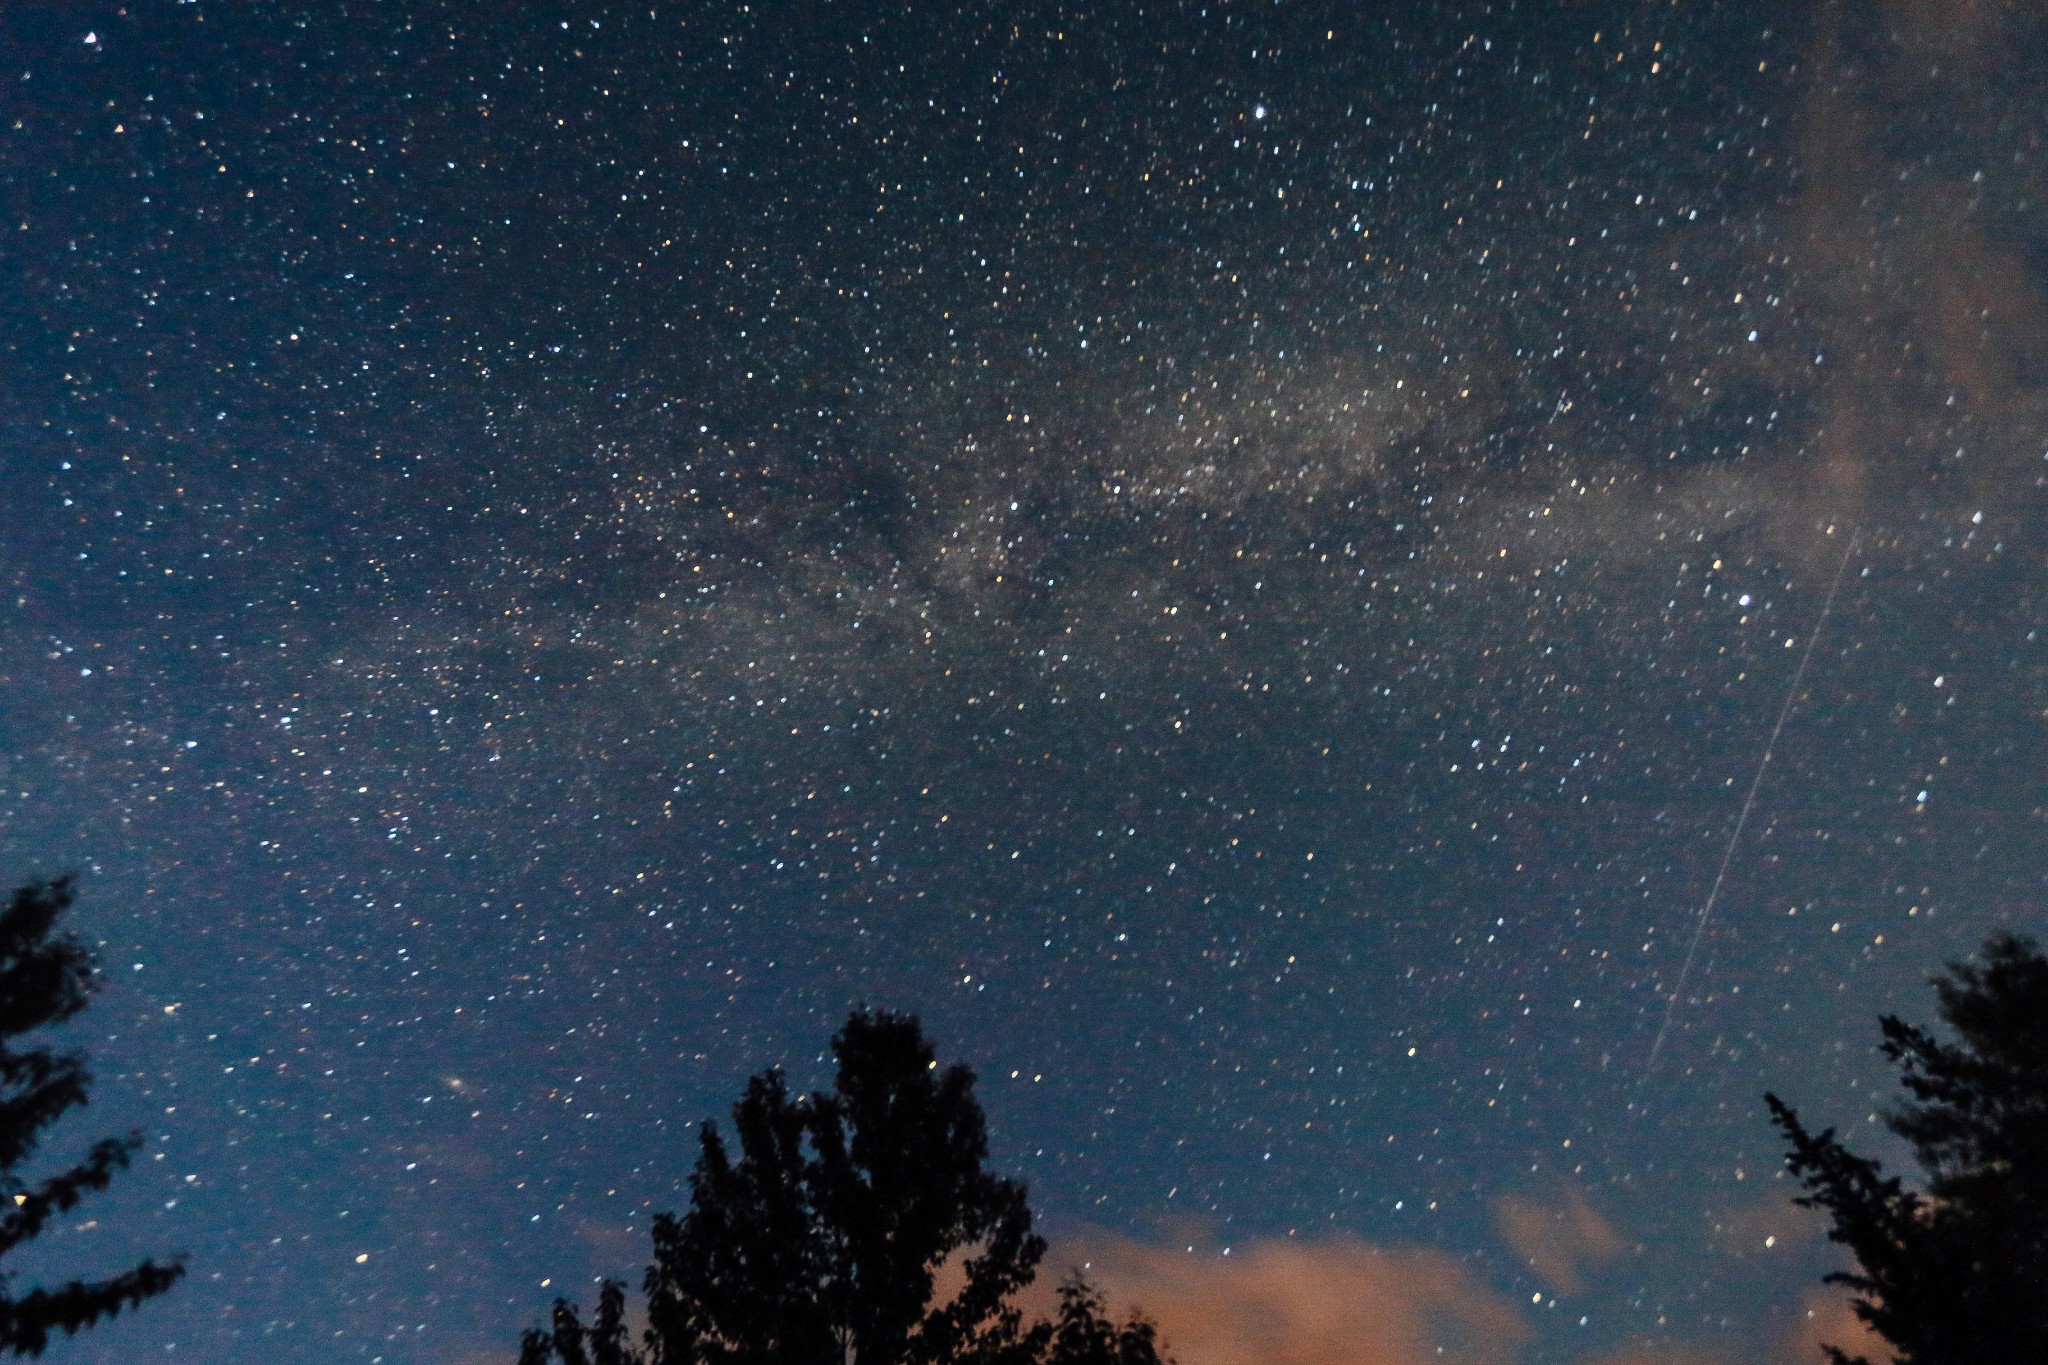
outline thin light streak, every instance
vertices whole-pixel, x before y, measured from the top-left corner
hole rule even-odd
[[[1860,528],[1855,529],[1841,559],[1822,608],[1807,641],[1738,815],[1707,897],[1698,916],[1676,983],[1667,1000],[1665,1011],[1638,1085],[1653,1074],[1690,976],[1703,936],[1712,916],[1735,851],[1758,796],[1762,780],[1772,760],[1777,743],[1794,708],[1807,667],[1835,603],[1847,567],[1860,542]]]

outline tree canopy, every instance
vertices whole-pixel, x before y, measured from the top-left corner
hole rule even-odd
[[[1958,1038],[1953,1044],[1889,1014],[1881,1018],[1882,1048],[1911,1098],[1883,1116],[1888,1129],[1908,1142],[1927,1177],[1924,1194],[1907,1188],[1875,1160],[1853,1154],[1830,1129],[1814,1136],[1778,1096],[1766,1095],[1773,1119],[1790,1142],[1789,1166],[1808,1192],[1798,1203],[1823,1210],[1834,1219],[1830,1237],[1855,1253],[1857,1268],[1827,1277],[1856,1291],[1855,1312],[1893,1348],[1899,1365],[1950,1365],[2048,1360],[2048,961],[2033,943],[2004,933],[1987,942],[1977,963],[1952,963],[1933,981],[1941,1016]],[[1830,1345],[1835,1365],[1870,1365]]]
[[[90,1075],[81,1056],[18,1046],[13,1041],[37,1028],[62,1022],[86,1007],[96,986],[91,952],[71,934],[57,932],[57,922],[74,898],[68,879],[16,889],[0,919],[0,1192],[6,1212],[0,1216],[0,1259],[41,1233],[53,1216],[73,1209],[86,1194],[106,1188],[115,1172],[127,1166],[142,1140],[139,1134],[100,1140],[77,1165],[33,1184],[17,1174],[52,1124],[87,1101]],[[7,1274],[0,1272],[0,1351],[20,1356],[40,1356],[55,1329],[71,1334],[167,1290],[183,1273],[182,1261],[161,1265],[148,1261],[108,1279],[16,1292]]]
[[[549,1327],[525,1334],[524,1365],[640,1365],[926,1365],[967,1361],[996,1365],[1159,1365],[1154,1332],[1144,1321],[1109,1324],[1093,1291],[1076,1280],[1063,1287],[1059,1322],[1025,1325],[1015,1294],[1033,1281],[1046,1244],[1034,1231],[1023,1185],[986,1170],[987,1133],[969,1069],[940,1067],[914,1016],[855,1012],[832,1045],[838,1065],[834,1091],[793,1098],[777,1071],[754,1076],[732,1112],[737,1158],[714,1123],[703,1124],[688,1213],[657,1217],[645,1283],[648,1319],[641,1350],[628,1341],[622,1286],[605,1284],[591,1326],[565,1301],[557,1300]],[[937,1300],[941,1268],[958,1286]]]

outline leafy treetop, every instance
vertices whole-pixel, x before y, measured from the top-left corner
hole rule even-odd
[[[1025,1325],[1014,1295],[1033,1281],[1044,1251],[1020,1184],[988,1171],[985,1121],[967,1067],[940,1067],[914,1016],[862,1011],[832,1040],[838,1070],[834,1091],[793,1098],[777,1071],[754,1076],[732,1113],[737,1158],[714,1123],[703,1124],[688,1213],[657,1218],[646,1282],[648,1320],[641,1351],[628,1342],[623,1289],[607,1283],[588,1329],[570,1304],[557,1301],[549,1328],[526,1333],[521,1361],[539,1365],[557,1357],[567,1365],[740,1365],[1159,1365],[1154,1329],[1137,1319],[1119,1328],[1102,1318],[1100,1300],[1078,1280],[1063,1287],[1059,1322]],[[959,1288],[936,1302],[938,1271],[955,1261]]]

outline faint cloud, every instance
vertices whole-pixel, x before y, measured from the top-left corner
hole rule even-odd
[[[1680,1343],[1643,1341],[1630,1344],[1619,1351],[1588,1361],[1585,1365],[1738,1365],[1732,1357],[1695,1346]]]
[[[1130,1304],[1155,1320],[1174,1355],[1185,1365],[1508,1365],[1531,1334],[1515,1305],[1480,1282],[1458,1259],[1431,1250],[1380,1248],[1348,1237],[1309,1242],[1276,1238],[1235,1245],[1227,1255],[1102,1236],[1065,1246],[1046,1266],[1083,1265],[1120,1312]]]
[[[460,1354],[427,1358],[443,1362],[447,1365],[507,1365],[507,1361],[516,1353],[518,1347],[514,1345],[496,1349],[468,1348],[459,1348]]]
[[[1810,1289],[1802,1296],[1799,1322],[1787,1341],[1781,1357],[1786,1365],[1824,1365],[1824,1344],[1837,1347],[1852,1357],[1863,1355],[1873,1360],[1889,1360],[1892,1354],[1886,1342],[1855,1316],[1850,1296],[1841,1289]]]
[[[1814,498],[1861,521],[1886,516],[1904,499],[1931,498],[1948,513],[2004,509],[2000,491],[2032,479],[2040,464],[2039,428],[2048,390],[2042,379],[2048,348],[2048,287],[2037,260],[1996,227],[2003,204],[2030,202],[2043,182],[2013,139],[2009,109],[2031,89],[2025,47],[2041,8],[2024,0],[1883,0],[1878,6],[1826,5],[1818,10],[1806,62],[1809,85],[1798,120],[1804,186],[1796,213],[1808,278],[1812,364],[1788,350],[1786,379],[1814,385],[1823,419],[1815,440]]]
[[[1774,1255],[1812,1246],[1822,1241],[1827,1226],[1824,1216],[1792,1202],[1797,1191],[1779,1181],[1764,1184],[1750,1202],[1707,1211],[1710,1243],[1718,1252],[1739,1258]]]
[[[2010,50],[2002,41],[2025,23],[2029,6],[2022,0],[1885,0],[1881,7],[1884,25],[1893,43],[1894,60],[1884,75],[1899,86],[1941,85],[1943,64],[1951,69],[1950,81],[1980,76],[1986,66],[2010,60]]]
[[[615,1219],[585,1218],[573,1223],[574,1234],[578,1241],[598,1252],[602,1264],[625,1267],[644,1264],[649,1254],[651,1219],[643,1217],[628,1223]],[[629,1280],[637,1276],[626,1275]]]
[[[1573,1190],[1555,1204],[1524,1195],[1504,1195],[1493,1201],[1492,1210],[1500,1237],[1555,1294],[1579,1294],[1585,1290],[1584,1273],[1619,1254],[1627,1245],[1621,1236],[1592,1206],[1583,1193]]]

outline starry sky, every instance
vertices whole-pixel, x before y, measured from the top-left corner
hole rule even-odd
[[[765,1066],[820,1084],[826,1040],[856,1003],[910,1010],[980,1076],[997,1166],[1027,1181],[1054,1254],[1158,1315],[1183,1362],[1810,1362],[1841,1307],[1817,1288],[1834,1255],[1783,1179],[1761,1092],[1881,1141],[1875,1014],[1932,1015],[1925,977],[1997,928],[2042,924],[2048,735],[2048,16],[2019,0],[1762,3],[1077,3],[9,0],[0,37],[0,871],[13,883],[75,869],[106,989],[68,1035],[95,1059],[96,1096],[58,1145],[141,1126],[138,1167],[20,1261],[23,1275],[71,1275],[183,1249],[192,1273],[172,1295],[64,1347],[64,1359],[468,1364],[506,1359],[552,1297],[644,1266],[651,1214],[683,1206],[695,1125]]]

